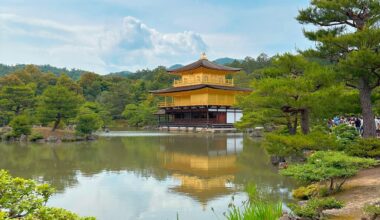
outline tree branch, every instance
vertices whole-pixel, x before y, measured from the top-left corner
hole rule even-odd
[[[358,89],[358,87],[354,85],[347,82],[346,81],[345,85],[352,88],[357,89]]]

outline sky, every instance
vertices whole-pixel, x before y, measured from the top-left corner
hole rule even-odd
[[[201,53],[205,52],[210,60],[225,57],[240,59],[248,56],[256,57],[261,53],[272,55],[309,48],[313,44],[304,38],[302,31],[303,27],[295,19],[299,9],[305,8],[308,4],[309,0],[120,0],[0,0],[0,63],[11,65],[18,64],[48,64],[59,67],[74,68],[92,71],[101,74],[126,70],[135,71],[139,69],[154,68],[160,65],[169,67],[174,64],[186,64],[199,59]]]

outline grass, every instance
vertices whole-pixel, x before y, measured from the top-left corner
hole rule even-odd
[[[228,214],[227,212],[224,216],[229,220],[276,220],[282,216],[282,202],[280,201],[273,202],[266,198],[266,196],[259,192],[255,185],[248,185],[246,189],[249,197],[248,201],[244,201],[241,207],[237,206],[230,202]]]

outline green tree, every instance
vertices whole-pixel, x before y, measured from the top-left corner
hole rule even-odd
[[[291,176],[299,180],[309,183],[327,181],[329,181],[329,188],[330,192],[339,191],[346,180],[350,177],[355,175],[361,169],[370,167],[376,165],[377,163],[375,160],[371,159],[355,157],[349,156],[341,152],[327,151],[318,151],[312,155],[308,158],[306,163],[302,164],[290,165],[288,168],[281,171],[281,175]]]
[[[57,80],[57,85],[65,87],[71,91],[72,91],[77,94],[82,94],[82,88],[73,80],[67,75],[63,73],[62,73]]]
[[[360,101],[364,124],[364,137],[376,137],[376,132],[371,97],[372,93],[375,88],[380,86],[380,31],[379,27],[380,15],[380,2],[377,0],[343,0],[339,1],[325,0],[312,0],[309,7],[300,11],[297,19],[302,24],[311,24],[318,27],[312,31],[305,31],[305,36],[309,39],[316,42],[316,49],[307,51],[304,53],[328,59],[329,61],[337,63],[336,70],[340,77],[345,81],[346,85],[358,90],[360,94]]]
[[[141,126],[152,125],[156,124],[156,121],[154,113],[157,112],[158,109],[153,97],[149,96],[147,100],[144,101],[137,105],[135,104],[130,104],[126,105],[122,115],[127,120],[128,124],[128,125],[137,127]]]
[[[109,112],[104,106],[99,103],[95,102],[85,102],[87,103],[83,104],[81,108],[84,108],[89,110],[96,114],[101,118],[102,122],[103,126],[104,125],[108,124],[111,120],[111,117]]]
[[[113,82],[112,85],[108,91],[106,91],[102,92],[100,96],[98,97],[97,101],[107,108],[113,118],[120,118],[125,107],[127,103],[134,103],[132,96],[133,97],[137,95],[138,94],[133,94],[131,91],[133,84],[131,81],[127,80],[122,80],[117,82]]]
[[[102,120],[99,115],[92,111],[87,108],[82,107],[79,111],[76,120],[76,126],[75,128],[77,132],[78,133],[82,135],[90,135],[95,131],[97,130],[103,125]]]
[[[108,90],[108,85],[106,84],[101,76],[94,73],[87,72],[87,73],[82,74],[79,80],[79,84],[80,86],[83,90],[83,94],[87,101],[95,101],[100,94],[104,91]]]
[[[300,121],[302,132],[305,134],[309,133],[311,117],[317,118],[338,112],[343,105],[345,93],[342,87],[334,84],[335,79],[332,77],[330,66],[322,66],[315,62],[310,62],[300,55],[283,54],[285,55],[273,58],[271,66],[260,71],[259,77],[252,82],[253,93],[241,100],[240,105],[243,109],[245,114],[242,121],[238,126],[246,126],[272,124],[282,124],[286,125],[290,134],[295,135]],[[341,104],[336,106],[335,101],[340,100]]]
[[[15,136],[18,137],[22,135],[30,135],[32,126],[27,116],[25,115],[20,115],[15,117],[14,117],[10,123],[11,127],[12,127],[12,131]]]
[[[80,104],[83,100],[81,96],[78,95],[64,87],[60,86],[52,86],[47,88],[41,96],[39,102],[38,111],[41,121],[46,122],[54,122],[52,130],[53,132],[57,128],[61,121],[62,120],[66,120],[75,118]]]
[[[34,105],[35,100],[34,99],[35,94],[32,86],[27,86],[22,85],[18,86],[4,86],[1,91],[0,96],[0,110],[7,111],[14,113],[16,115],[18,115],[24,111],[25,109],[30,108]]]

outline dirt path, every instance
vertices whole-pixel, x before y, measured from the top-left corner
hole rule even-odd
[[[328,214],[332,216],[332,217],[328,219],[337,220],[355,220],[360,219],[365,214],[361,211],[365,203],[379,201],[380,199],[380,167],[364,170],[359,172],[359,174],[349,180],[344,186],[344,191],[335,195],[335,198],[344,202],[345,206],[341,209],[337,210],[331,210],[327,211]]]

